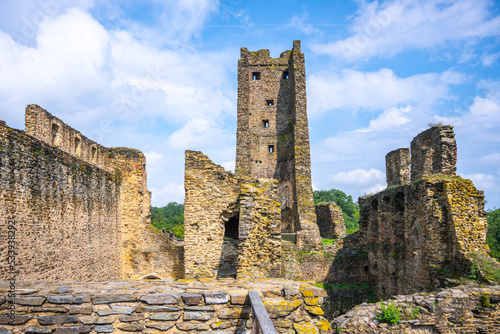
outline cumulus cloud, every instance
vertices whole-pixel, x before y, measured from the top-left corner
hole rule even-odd
[[[368,170],[362,169],[357,169],[346,172],[340,172],[330,176],[331,180],[335,186],[350,188],[358,188],[363,195],[368,194],[376,193],[386,188],[385,179],[385,173],[376,169],[372,168]]]
[[[465,76],[459,72],[448,71],[441,73],[418,74],[404,78],[397,77],[392,70],[385,68],[374,72],[363,72],[350,69],[344,69],[339,74],[331,73],[314,73],[309,76],[308,81],[310,108],[310,113],[318,113],[337,108],[346,108],[387,109],[402,104],[418,103],[423,106],[429,106],[441,99],[450,99],[449,86],[465,81]]]
[[[500,33],[500,16],[493,16],[489,9],[491,5],[490,1],[484,0],[460,0],[456,1],[438,0],[415,1],[409,0],[392,0],[388,1],[360,2],[361,6],[351,26],[351,36],[345,39],[330,43],[318,43],[313,47],[313,51],[342,58],[347,61],[354,61],[362,59],[368,59],[375,56],[392,56],[410,49],[427,48],[439,46],[451,41],[461,41],[479,37],[496,36]]]

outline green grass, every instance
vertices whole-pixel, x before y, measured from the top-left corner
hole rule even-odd
[[[325,245],[333,245],[336,239],[328,239],[322,238],[322,244]]]
[[[491,281],[497,284],[500,284],[500,264],[490,257],[483,254],[473,254],[474,259],[474,263],[471,269],[472,271],[471,275],[468,277],[472,278],[474,276],[479,278],[474,280],[479,281],[481,277],[484,277],[486,280]]]

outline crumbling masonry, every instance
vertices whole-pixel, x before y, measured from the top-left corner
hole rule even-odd
[[[182,252],[171,247],[150,226],[150,194],[146,186],[145,157],[139,150],[124,148],[106,148],[87,138],[37,105],[29,105],[26,109],[26,131],[10,128],[0,121],[0,231],[0,257],[7,258],[7,230],[9,225],[17,226],[16,241],[18,280],[77,280],[81,281],[114,280],[125,278],[138,278],[150,274],[162,277],[179,277],[183,271]],[[4,280],[8,272],[7,261],[0,261],[0,275]]]
[[[274,277],[280,276],[281,233],[295,233],[298,247],[317,247],[322,245],[313,204],[306,102],[304,56],[300,49],[300,41],[294,41],[292,50],[283,52],[278,59],[271,58],[268,49],[250,53],[246,48],[241,48],[241,58],[238,63],[238,97],[236,169],[235,174],[224,171],[222,167],[215,165],[200,152],[186,151],[185,188],[185,260],[187,277],[208,277],[262,275]]]

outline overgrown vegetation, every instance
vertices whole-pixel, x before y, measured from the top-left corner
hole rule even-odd
[[[353,201],[352,196],[346,194],[342,191],[337,189],[333,189],[328,190],[324,190],[314,191],[313,196],[315,205],[321,202],[333,203],[337,204],[343,212],[343,218],[346,225],[346,230],[347,234],[353,233],[359,229],[358,220],[359,222],[359,206]]]
[[[401,309],[396,306],[395,307],[394,301],[390,301],[392,302],[388,304],[381,303],[381,312],[382,313],[377,316],[377,320],[384,322],[393,324],[395,325],[400,323],[401,321]]]
[[[490,256],[495,258],[500,261],[500,209],[496,209],[494,210],[489,210],[487,214],[488,230],[486,238],[486,242],[490,249]]]
[[[483,254],[473,254],[474,259],[474,263],[471,269],[471,275],[468,277],[478,281],[484,278],[485,280],[496,283],[496,284],[500,284],[500,265],[495,261],[489,257]],[[476,278],[472,277],[475,276]]]
[[[333,243],[334,243],[336,239],[330,239],[322,238],[322,244],[325,245],[333,245]]]
[[[179,239],[184,239],[184,205],[175,202],[167,203],[167,206],[159,208],[157,207],[152,207],[151,214],[151,219],[152,225],[160,231],[164,228],[166,233],[173,231],[175,237]]]

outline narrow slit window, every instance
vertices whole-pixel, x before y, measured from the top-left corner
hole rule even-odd
[[[265,128],[269,128],[269,120],[263,120],[263,127]]]
[[[92,157],[92,161],[95,163],[97,159],[96,158],[96,151],[97,151],[95,147],[92,147],[92,154],[91,152]]]
[[[269,153],[273,153],[274,151],[274,145],[268,145],[268,147]]]
[[[252,76],[253,80],[260,80],[261,73],[259,72],[252,72]]]
[[[282,78],[285,79],[289,79],[289,72],[288,71],[284,71],[283,74]]]
[[[59,135],[59,126],[56,124],[52,124],[52,139],[54,144],[57,144],[57,140]]]
[[[274,104],[274,100],[270,99],[271,100],[266,100],[267,107],[268,106],[273,106]]]
[[[75,154],[79,155],[80,153],[80,142],[81,142],[80,138],[76,137],[75,136],[74,145],[74,150]]]

